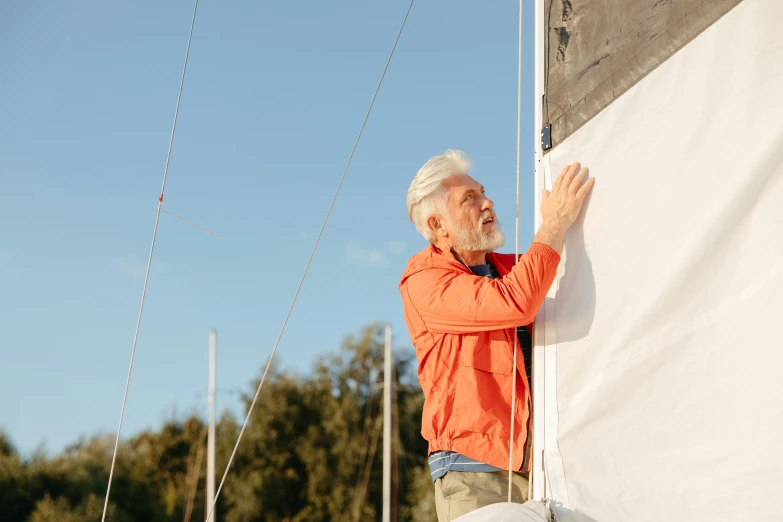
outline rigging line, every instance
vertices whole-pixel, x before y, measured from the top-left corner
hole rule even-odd
[[[211,506],[206,517],[208,521],[215,506],[220,493],[253,410],[257,401],[276,352],[308,272],[323,233],[343,183],[378,94],[415,0],[411,0],[380,78],[343,172],[340,178],[336,189],[302,275],[278,336],[271,353],[252,401],[235,445],[230,457],[216,493],[215,498],[211,500]]]
[[[194,457],[193,466],[190,471],[190,480],[186,500],[186,508],[183,517],[183,522],[190,522],[196,494],[199,479],[201,475],[201,464],[203,460],[204,449],[207,444],[207,436],[208,426],[206,423],[202,428],[196,441],[196,453]]]
[[[161,210],[161,212],[168,214],[180,220],[193,227],[201,230],[219,239],[220,239],[220,236],[203,227],[191,222],[184,218],[169,211],[165,210]]]
[[[515,265],[518,261],[519,253],[519,221],[520,199],[520,170],[521,148],[521,103],[522,81],[522,62],[523,0],[519,0],[518,57],[517,128],[516,186],[516,206],[515,229]],[[509,466],[508,489],[508,502],[511,502],[512,494],[513,462],[513,454],[515,431],[515,415],[517,370],[517,352],[518,334],[515,328],[514,335],[513,358],[513,368],[512,393],[510,422]]]
[[[395,386],[393,395],[392,420],[393,435],[392,446],[392,480],[391,509],[390,518],[392,522],[398,522],[399,473],[400,436],[399,417],[399,395],[398,387],[399,383],[397,377],[396,366],[392,365],[392,382]]]
[[[363,481],[356,497],[354,505],[354,511],[353,522],[359,522],[363,506],[366,496],[372,470],[372,466],[376,454],[378,442],[382,430],[383,422],[383,409],[389,406],[384,404],[383,408],[379,409],[376,419],[371,446],[368,453],[368,459],[365,467]]]
[[[156,238],[160,217],[163,198],[177,120],[180,102],[184,83],[186,70],[198,5],[198,0],[195,0],[185,56],[177,99],[172,129],[170,138],[160,194],[158,201],[157,209],[150,250],[145,275],[140,307],[138,315],[128,373],[126,380],[119,423],[112,458],[106,494],[101,522],[105,522],[114,470],[115,466],[128,392],[135,355],[143,309],[146,294]]]
[[[357,477],[354,496],[354,506],[358,501],[358,494],[362,476],[362,469],[368,457],[368,445],[370,438],[372,421],[371,420],[371,412],[376,381],[371,376],[368,388],[368,393],[366,401],[363,427],[362,442],[360,446],[361,450],[361,456],[360,461],[357,466]]]

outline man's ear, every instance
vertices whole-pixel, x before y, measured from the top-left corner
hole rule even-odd
[[[444,226],[444,222],[438,215],[432,215],[427,220],[427,224],[430,229],[436,236],[441,237],[448,237],[448,232]]]

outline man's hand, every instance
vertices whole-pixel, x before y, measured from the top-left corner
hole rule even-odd
[[[548,245],[561,254],[566,231],[572,226],[580,212],[585,198],[594,185],[595,179],[591,177],[585,184],[584,180],[589,170],[585,167],[580,169],[581,165],[577,162],[564,168],[554,183],[551,193],[544,188],[542,198],[541,211],[543,222],[534,240]]]

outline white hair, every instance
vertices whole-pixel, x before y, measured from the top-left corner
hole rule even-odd
[[[457,174],[467,174],[472,166],[472,161],[464,151],[448,149],[443,154],[430,158],[420,169],[414,178],[408,190],[406,201],[407,209],[409,218],[420,233],[431,243],[435,243],[437,239],[427,224],[427,219],[433,215],[438,214],[448,219],[448,213],[446,209],[445,193],[442,183],[451,176]]]

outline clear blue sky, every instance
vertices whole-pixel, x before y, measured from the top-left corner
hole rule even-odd
[[[0,10],[0,424],[26,455],[43,443],[56,453],[79,437],[116,430],[192,8],[191,0],[120,2],[85,1],[64,3],[2,2]],[[199,8],[163,207],[221,235],[221,240],[162,214],[123,430],[126,437],[148,427],[157,427],[173,412],[206,411],[208,330],[218,329],[218,389],[246,389],[267,359],[409,1],[202,2]],[[515,1],[417,0],[278,353],[281,367],[306,373],[317,355],[336,350],[344,337],[372,321],[391,321],[397,347],[410,347],[396,284],[408,258],[426,245],[405,216],[406,189],[421,163],[448,148],[462,148],[474,158],[476,175],[493,198],[508,238],[505,251],[513,251],[516,143],[517,7]],[[521,244],[526,248],[533,234],[532,127],[532,2],[526,2],[524,79]],[[221,393],[217,405],[241,413],[237,396]]]

